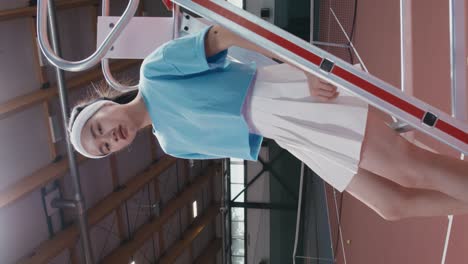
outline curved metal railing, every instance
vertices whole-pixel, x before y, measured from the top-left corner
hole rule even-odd
[[[124,92],[138,89],[138,85],[129,86],[121,84],[112,74],[109,64],[109,59],[103,58],[101,63],[102,67],[102,71],[106,81],[111,87],[121,92]],[[180,9],[178,5],[174,5],[172,8],[173,14],[173,34],[172,38],[174,39],[179,37],[180,17]],[[103,16],[109,16],[109,0],[103,0],[102,11]]]
[[[113,88],[121,92],[124,92],[138,89],[138,85],[128,86],[127,85],[123,85],[112,75],[109,64],[109,59],[105,58],[103,58],[101,62],[102,71],[105,79],[108,84]],[[110,12],[109,11],[109,0],[103,0],[102,3],[102,16],[109,16]]]
[[[82,71],[90,68],[98,64],[105,55],[119,35],[128,23],[135,13],[139,4],[139,0],[130,0],[128,5],[122,16],[100,46],[96,50],[94,53],[87,58],[80,61],[67,61],[56,55],[52,49],[48,38],[47,27],[47,17],[49,2],[49,0],[38,0],[37,17],[37,29],[39,45],[44,55],[50,63],[59,68],[68,71]]]
[[[101,63],[102,69],[103,74],[106,81],[109,85],[111,87],[121,92],[125,92],[138,89],[138,84],[131,86],[124,85],[122,84],[112,75],[109,64],[109,59],[104,58]]]

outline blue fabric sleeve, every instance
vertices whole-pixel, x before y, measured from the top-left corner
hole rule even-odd
[[[167,76],[180,76],[198,73],[218,68],[226,68],[229,64],[229,60],[226,60],[227,50],[221,52],[206,59],[205,50],[205,35],[211,27],[208,27],[198,33],[170,41],[159,48],[149,55],[144,61],[142,65],[142,72],[146,77]]]
[[[189,153],[181,156],[180,158],[191,159],[201,160],[212,159],[223,159],[227,157],[214,156],[202,154],[196,153]]]

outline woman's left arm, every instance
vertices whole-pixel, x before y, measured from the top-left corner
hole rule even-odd
[[[272,53],[241,37],[229,30],[219,25],[213,25],[207,33],[205,37],[205,53],[208,58],[222,51],[227,49],[232,46],[236,46],[250,50],[261,54],[267,57],[272,58],[277,58]]]

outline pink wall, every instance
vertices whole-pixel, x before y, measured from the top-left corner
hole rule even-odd
[[[380,263],[378,264],[410,263],[439,264],[441,261],[447,226],[447,217],[420,218],[393,222],[385,221],[363,204],[344,192],[342,218],[343,236],[347,261],[348,264]],[[413,73],[411,85],[414,96],[450,113],[449,41],[448,14],[448,1],[432,0],[412,0],[411,5],[412,13],[409,28],[413,33],[413,45],[409,47],[412,64],[408,65]],[[355,42],[356,47],[372,74],[398,87],[400,86],[400,54],[399,1],[360,0],[358,8]],[[446,263],[450,264],[466,263],[468,240],[468,217],[455,217]],[[441,152],[456,155],[455,152],[429,138],[418,133],[415,137],[419,140]],[[331,218],[336,217],[331,189],[328,190]],[[338,263],[344,263],[340,245],[338,252]],[[333,232],[333,237],[337,236],[336,228]],[[332,220],[332,226],[336,226],[336,221]]]
[[[413,54],[413,78],[414,96],[450,114],[451,114],[450,63],[449,16],[448,1],[437,1],[417,0],[413,2],[412,11],[413,45],[411,50]],[[431,139],[427,136],[418,133],[416,137],[425,143],[441,152],[453,155],[456,153],[449,148]]]
[[[468,216],[456,216],[453,222],[450,242],[448,248],[447,260],[446,263],[461,263],[460,260],[466,260],[467,256],[468,240],[466,236],[468,232]],[[465,34],[465,42],[466,46],[465,53],[468,57],[468,34]],[[468,14],[468,4],[465,0],[465,14]],[[468,20],[465,16],[465,28],[468,29]],[[468,66],[468,58],[467,56],[465,65]],[[468,75],[468,67],[466,67],[466,71]],[[468,103],[468,92],[466,100]],[[467,91],[468,89],[468,82],[467,84]],[[465,156],[465,160],[467,159]]]

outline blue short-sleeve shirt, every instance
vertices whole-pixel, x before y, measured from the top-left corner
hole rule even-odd
[[[165,153],[176,157],[191,159],[214,159],[230,157],[251,160],[257,160],[263,137],[259,135],[249,133],[248,126],[241,112],[244,101],[256,70],[254,64],[248,65],[235,62],[226,58],[227,54],[226,50],[206,59],[204,43],[205,37],[209,27],[199,33],[180,38],[167,43],[157,49],[146,58],[141,67],[139,88],[153,123],[153,131]]]

